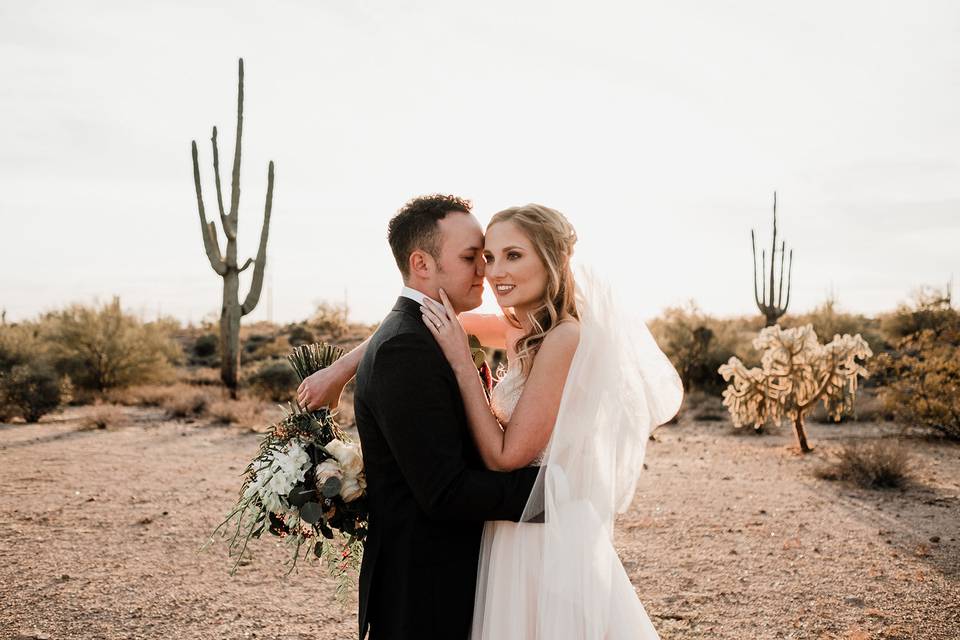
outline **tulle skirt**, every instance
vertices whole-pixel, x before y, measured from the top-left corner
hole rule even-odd
[[[485,522],[481,558],[488,561],[479,567],[471,640],[660,640],[619,559],[609,544],[593,545],[591,552],[599,565],[591,568],[605,574],[610,583],[610,599],[607,605],[588,610],[593,594],[582,593],[582,588],[594,583],[593,579],[581,580],[579,561],[554,565],[546,576],[543,572],[546,529],[541,523]]]

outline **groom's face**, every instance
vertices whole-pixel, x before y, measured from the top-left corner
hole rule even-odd
[[[451,212],[437,222],[440,233],[439,248],[439,258],[437,262],[435,299],[439,300],[438,288],[443,288],[457,313],[477,308],[482,302],[484,261],[483,256],[484,237],[480,224],[473,215],[460,212]]]

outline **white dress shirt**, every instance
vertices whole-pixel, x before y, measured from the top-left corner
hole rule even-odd
[[[434,300],[420,291],[406,286],[403,286],[401,293],[401,297],[405,297],[415,301],[420,305],[424,305],[424,299],[428,299],[438,304],[442,304]]]

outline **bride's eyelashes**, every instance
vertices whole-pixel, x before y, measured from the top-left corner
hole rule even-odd
[[[509,261],[513,261],[521,258],[523,254],[517,251],[508,251],[505,258]],[[487,264],[492,264],[495,259],[492,253],[488,253],[484,255],[484,259]]]

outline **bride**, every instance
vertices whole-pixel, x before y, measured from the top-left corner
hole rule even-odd
[[[625,318],[618,310],[608,289],[589,272],[580,271],[575,281],[570,263],[577,234],[562,213],[535,203],[500,211],[489,222],[484,242],[485,276],[503,311],[503,316],[465,313],[458,317],[441,289],[442,305],[425,298],[422,317],[455,372],[472,435],[487,468],[510,471],[530,464],[541,467],[536,485],[521,522],[487,522],[484,529],[471,635],[472,640],[558,640],[657,639],[657,635],[613,547],[614,515],[630,507],[650,430],[675,415],[683,394],[678,375],[641,322]],[[470,351],[467,334],[477,335],[482,345],[505,350],[508,363],[488,401]],[[336,405],[347,376],[330,373],[300,387],[300,402]],[[343,359],[343,367],[355,369],[365,344]]]

